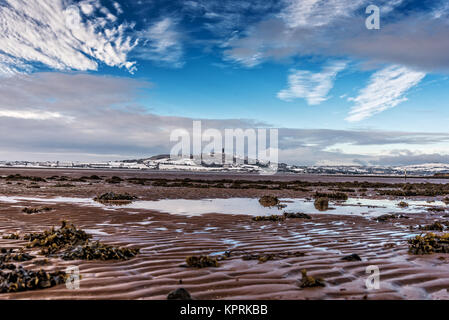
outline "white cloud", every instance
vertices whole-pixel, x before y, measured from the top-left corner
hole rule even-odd
[[[313,73],[309,71],[299,70],[294,70],[288,78],[289,88],[281,91],[277,95],[279,99],[287,101],[292,101],[293,99],[304,98],[309,105],[316,105],[327,100],[328,99],[327,95],[333,87],[336,75],[346,67],[346,62],[336,62],[326,67],[319,73]]]
[[[289,0],[285,0],[286,6],[284,10],[280,13],[280,17],[285,20],[288,26],[292,28],[303,27],[315,27],[327,25],[338,18],[350,16],[353,12],[363,4],[367,2],[366,0]]]
[[[376,72],[372,75],[368,86],[361,90],[356,98],[350,98],[347,100],[355,103],[350,112],[346,120],[352,122],[360,121],[381,112],[394,107],[408,99],[404,96],[409,89],[415,86],[425,77],[425,73],[417,71],[401,66],[394,65]]]
[[[439,7],[435,8],[432,13],[431,13],[434,19],[447,19],[447,17],[449,14],[449,3],[445,2],[447,3],[442,3]]]
[[[41,120],[58,119],[63,117],[60,113],[54,112],[31,111],[23,110],[24,111],[9,110],[0,110],[0,117],[4,117],[21,119],[34,120]]]
[[[79,6],[83,13],[88,16],[92,14],[94,11],[98,4],[97,4],[93,1],[83,1],[79,3]]]
[[[3,54],[0,53],[0,75],[7,76],[11,76],[18,73],[27,72],[31,71],[31,67],[19,59]]]
[[[118,14],[122,14],[123,12],[123,10],[121,6],[118,2],[114,2],[113,5],[116,10]]]
[[[182,62],[183,50],[181,39],[181,34],[176,30],[177,22],[173,19],[169,17],[166,17],[150,26],[145,32],[140,33],[140,37],[144,40],[142,46],[138,52],[140,58],[165,63],[175,67],[182,67],[184,63]]]
[[[86,0],[75,4],[70,1],[56,0],[5,0],[0,3],[0,72],[5,75],[31,68],[35,63],[59,70],[97,70],[99,61],[113,67],[125,67],[131,71],[134,69],[134,63],[127,60],[127,56],[136,44],[127,33],[130,26],[124,23],[119,25],[115,23],[116,17],[100,4],[99,0]],[[17,63],[12,64],[6,59],[15,59]],[[93,14],[98,10],[98,15]]]
[[[374,63],[389,63],[420,67],[426,69],[447,68],[449,61],[446,54],[448,45],[448,25],[442,20],[438,21],[429,17],[428,13],[419,11],[412,15],[397,15],[396,9],[402,4],[404,0],[379,0],[374,3],[380,7],[382,16],[382,32],[367,32],[365,25],[366,14],[364,9],[373,2],[366,0],[285,0],[279,3],[284,7],[276,16],[268,15],[254,23],[248,23],[246,28],[231,38],[224,45],[224,54],[225,60],[229,60],[247,67],[253,67],[268,61],[284,61],[289,58],[316,56],[338,57],[347,56],[367,60]]]

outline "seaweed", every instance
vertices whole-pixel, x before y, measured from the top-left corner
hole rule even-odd
[[[34,264],[36,265],[45,266],[43,265],[48,265],[50,263],[48,259],[42,259],[34,261]]]
[[[268,216],[257,216],[252,218],[252,220],[257,222],[262,221],[267,221],[278,222],[283,221],[285,220],[285,216],[281,215],[272,215]]]
[[[409,253],[417,255],[429,254],[436,253],[449,253],[449,233],[447,233],[440,235],[433,233],[428,233],[425,235],[418,235],[413,238],[408,240],[409,246]]]
[[[314,203],[315,208],[320,211],[324,211],[328,210],[329,206],[329,199],[327,198],[317,198]]]
[[[284,216],[285,218],[296,219],[311,219],[313,218],[309,215],[304,213],[298,213],[284,212]]]
[[[315,278],[307,275],[307,270],[305,269],[303,269],[301,270],[302,278],[300,281],[299,286],[302,288],[323,287],[325,287],[325,283],[323,279],[319,278]]]
[[[186,264],[188,267],[201,268],[214,267],[218,267],[219,265],[217,259],[209,256],[190,256],[186,258]]]
[[[397,206],[401,208],[405,208],[409,207],[409,204],[406,202],[402,201],[398,203]]]
[[[123,202],[124,204],[132,202],[133,200],[137,199],[137,197],[130,195],[126,193],[124,194],[120,194],[112,192],[108,192],[94,198],[93,200],[102,203],[112,203],[117,202],[115,203]]]
[[[82,230],[76,228],[73,224],[69,225],[66,221],[62,221],[62,224],[60,228],[56,230],[53,228],[40,233],[36,233],[26,234],[23,239],[29,241],[27,248],[42,247],[42,255],[49,255],[57,252],[64,249],[87,241],[92,237]]]
[[[12,269],[11,265],[6,265],[0,272],[0,292],[3,293],[17,292],[31,290],[43,289],[66,283],[67,275],[64,271],[47,272],[43,270],[35,271],[27,270],[20,266],[17,268]],[[9,270],[6,272],[2,271],[5,269]]]
[[[112,178],[106,180],[107,183],[114,184],[119,184],[123,181],[124,181],[123,179],[117,176],[115,176],[111,177]]]
[[[342,192],[326,193],[324,193],[316,192],[314,196],[316,198],[326,198],[336,200],[346,200],[348,199],[348,195]]]
[[[77,186],[72,184],[67,183],[63,184],[59,183],[56,184],[51,187],[58,188],[72,188]]]
[[[410,218],[406,216],[401,214],[385,214],[380,216],[379,216],[375,218],[376,221],[381,222],[386,222],[393,219],[398,219],[402,218],[406,219]]]
[[[23,213],[30,214],[34,214],[43,212],[47,212],[53,210],[52,208],[48,207],[37,208],[25,207],[22,211]]]
[[[148,184],[157,187],[164,187],[185,188],[190,187],[201,188],[216,187],[214,188],[237,189],[276,190],[290,190],[306,192],[310,192],[313,187],[321,187],[337,191],[336,194],[330,193],[330,197],[340,198],[334,200],[344,200],[344,194],[338,195],[338,193],[358,191],[365,194],[370,188],[382,195],[390,195],[403,197],[412,196],[442,196],[449,195],[449,184],[416,183],[412,184],[396,183],[357,181],[338,182],[306,181],[299,180],[286,182],[263,180],[242,180],[220,179],[200,180],[202,179],[165,179],[155,178],[145,180]],[[128,178],[128,182],[133,178]]]
[[[36,182],[47,182],[44,178],[40,177],[32,176],[23,176],[20,174],[16,174],[14,175],[8,175],[6,178],[7,181],[15,181],[26,180]]]
[[[265,207],[272,207],[276,206],[280,204],[280,202],[278,198],[273,196],[264,196],[260,198],[259,201],[260,204]]]
[[[273,253],[249,254],[243,255],[242,259],[247,261],[252,260],[257,260],[261,263],[268,262],[266,261],[271,261],[285,259],[295,257],[303,257],[305,254],[302,252],[281,252],[279,253]]]
[[[103,244],[97,241],[92,243],[88,242],[83,245],[79,245],[67,250],[62,254],[61,258],[65,260],[76,260],[80,259],[85,260],[127,260],[134,257],[139,253],[139,249],[134,249],[115,247],[108,245]]]
[[[15,261],[18,262],[29,261],[35,258],[35,256],[33,256],[21,250],[16,251],[12,249],[2,249],[0,255],[0,262],[2,263]]]
[[[6,235],[2,237],[2,239],[15,240],[19,240],[20,238],[19,234],[18,233],[14,233],[12,234]]]
[[[437,221],[431,224],[422,226],[420,225],[418,228],[418,229],[428,231],[441,231],[445,230],[445,225]]]
[[[25,234],[24,239],[29,241],[27,248],[42,247],[40,254],[47,256],[57,255],[66,260],[73,260],[77,259],[90,260],[126,260],[135,256],[139,253],[139,249],[135,249],[115,247],[98,242],[90,242],[91,236],[82,230],[76,228],[73,224],[70,225],[64,220],[61,227],[56,230],[53,228],[40,233]]]

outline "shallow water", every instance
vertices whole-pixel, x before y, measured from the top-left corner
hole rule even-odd
[[[17,203],[26,201],[27,202],[41,203],[50,204],[55,203],[53,204],[60,203],[71,203],[83,205],[93,205],[98,207],[102,205],[98,203],[91,199],[87,198],[65,197],[43,198],[33,197],[9,196],[0,196],[0,202],[11,203]]]
[[[258,216],[283,214],[283,212],[300,212],[312,214],[352,215],[370,217],[376,217],[385,214],[397,213],[408,214],[423,212],[432,207],[447,207],[445,203],[438,201],[431,202],[415,200],[406,200],[410,207],[404,208],[397,207],[400,200],[351,198],[345,201],[330,201],[329,206],[330,210],[324,211],[320,211],[315,208],[313,200],[301,199],[281,199],[281,203],[286,206],[285,208],[269,207],[265,207],[261,206],[257,198],[229,198],[227,199],[203,199],[199,200],[179,199],[165,199],[154,201],[137,201],[119,207],[121,208],[137,210],[153,210],[176,215],[195,216],[211,213]],[[102,207],[106,210],[113,210],[118,206],[110,206],[98,203],[88,198],[78,198],[64,197],[48,198],[26,197],[16,197],[0,196],[0,202],[12,203],[29,202],[40,204],[50,204],[63,203],[74,204],[82,206],[89,206]]]
[[[330,210],[324,211],[320,211],[315,208],[313,200],[299,199],[281,199],[282,204],[287,206],[281,209],[274,207],[268,208],[260,205],[258,199],[250,198],[230,198],[228,199],[208,199],[198,200],[176,199],[166,199],[155,201],[137,201],[128,205],[124,206],[125,208],[154,210],[179,215],[196,216],[209,213],[234,214],[235,215],[240,214],[254,216],[272,215],[281,214],[284,212],[301,212],[313,214],[354,215],[370,217],[376,217],[384,214],[395,213],[411,214],[412,213],[423,212],[430,207],[447,207],[443,202],[437,201],[430,204],[425,201],[407,201],[409,208],[401,208],[396,205],[401,201],[395,200],[383,200],[351,198],[346,201],[330,202]]]

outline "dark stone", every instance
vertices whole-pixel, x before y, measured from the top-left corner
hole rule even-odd
[[[287,218],[292,218],[307,219],[311,219],[313,218],[309,215],[304,213],[293,213],[285,212],[284,215]]]
[[[341,260],[350,261],[362,261],[362,260],[358,254],[353,254],[346,256],[341,259]]]
[[[192,300],[192,298],[190,294],[186,289],[183,288],[179,288],[169,293],[167,297],[168,300]]]

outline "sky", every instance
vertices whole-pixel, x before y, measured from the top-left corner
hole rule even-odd
[[[0,160],[61,161],[98,161],[143,158],[171,151],[170,133],[179,128],[191,129],[193,120],[201,120],[204,128],[279,128],[279,162],[301,165],[400,165],[430,163],[449,163],[449,2],[445,0],[263,0],[128,0],[0,0]],[[380,8],[380,29],[368,29],[365,22],[370,15],[366,10],[371,4]]]

